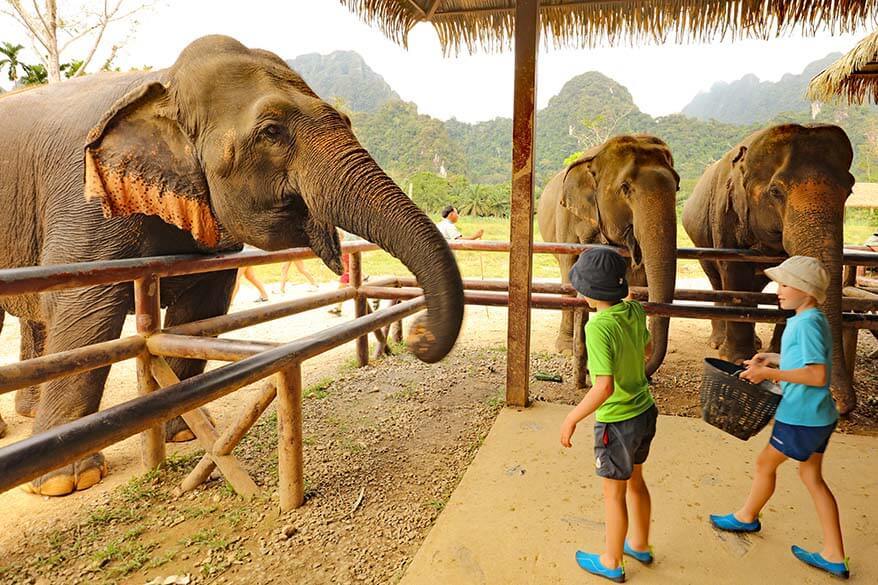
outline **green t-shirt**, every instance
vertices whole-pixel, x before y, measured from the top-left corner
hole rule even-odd
[[[590,316],[586,326],[586,339],[589,372],[593,381],[596,376],[611,375],[614,379],[614,393],[596,410],[596,421],[604,423],[619,422],[633,418],[646,411],[654,402],[649,390],[645,371],[644,354],[649,338],[645,312],[637,301],[623,301],[615,305]]]

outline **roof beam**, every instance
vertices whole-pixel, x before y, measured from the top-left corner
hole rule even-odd
[[[425,15],[425,20],[430,20],[436,12],[442,0],[432,0],[427,9]]]
[[[462,16],[486,13],[507,13],[512,14],[515,10],[514,6],[505,8],[499,7],[497,8],[456,9],[439,11],[435,12],[435,16]],[[595,3],[595,0],[581,0],[579,1],[572,1],[562,2],[555,4],[545,4],[540,6],[540,11],[547,9],[558,9],[582,7],[586,5]],[[609,2],[610,4],[617,3],[621,4],[624,2]],[[442,0],[437,0],[438,5]],[[607,4],[607,2],[602,2],[602,4]]]
[[[408,4],[410,5],[417,11],[421,18],[427,18],[426,12],[425,12],[424,8],[419,5],[415,0],[408,0]]]

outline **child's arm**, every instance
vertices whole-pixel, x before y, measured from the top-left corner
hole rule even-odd
[[[595,377],[592,387],[586,394],[579,404],[569,413],[562,424],[561,431],[561,444],[565,447],[572,447],[571,438],[575,431],[577,424],[597,410],[614,392],[614,380],[613,376],[600,375]]]
[[[817,387],[823,387],[826,383],[826,366],[823,364],[810,364],[802,368],[787,370],[781,370],[765,366],[751,366],[740,375],[740,377],[753,383],[759,383],[767,379],[777,382],[781,381]]]
[[[756,366],[768,365],[767,366],[779,367],[780,361],[780,354],[776,353],[757,353],[749,360],[744,360],[744,365],[749,366],[753,365]]]

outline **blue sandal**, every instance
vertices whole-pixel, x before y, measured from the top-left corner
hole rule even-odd
[[[752,522],[747,523],[739,521],[732,513],[724,516],[716,515],[710,515],[710,520],[713,526],[720,530],[736,533],[752,533],[761,531],[761,524],[758,518]]]
[[[611,569],[606,567],[601,563],[599,554],[589,553],[581,551],[576,551],[576,562],[582,569],[594,575],[600,576],[612,581],[619,583],[625,583],[625,578],[624,565],[620,564],[618,568]]]
[[[626,538],[624,542],[623,553],[637,560],[643,564],[646,565],[653,563],[654,559],[653,551],[651,546],[647,551],[638,551],[631,548]]]
[[[795,557],[804,563],[828,573],[839,578],[848,579],[850,576],[847,558],[844,562],[839,563],[826,561],[818,552],[809,552],[793,544],[791,550]]]

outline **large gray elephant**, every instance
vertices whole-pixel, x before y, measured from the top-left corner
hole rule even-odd
[[[650,135],[621,135],[589,150],[549,181],[540,198],[537,217],[541,236],[546,241],[592,244],[607,244],[628,248],[631,259],[629,281],[632,285],[649,286],[650,302],[670,303],[673,299],[676,276],[676,216],[675,203],[679,182],[670,150],[662,140]],[[669,319],[665,317],[651,317],[650,328],[654,350],[647,366],[647,373],[651,375],[662,363],[667,350]],[[573,321],[572,312],[565,310],[555,347],[560,351],[572,348]],[[570,255],[558,255],[563,283],[569,283],[569,271],[577,257]]]
[[[427,313],[413,324],[408,347],[423,361],[434,362],[447,355],[457,338],[463,317],[462,282],[455,260],[437,228],[379,167],[353,135],[348,118],[322,100],[276,54],[246,47],[230,37],[208,36],[189,44],[169,70],[99,74],[0,97],[0,268],[236,249],[244,242],[269,251],[308,245],[333,271],[342,272],[337,226],[378,244],[398,258],[415,274],[427,297]],[[132,285],[128,283],[13,297],[0,297],[0,309],[21,318],[28,337],[35,337],[45,324],[45,343],[30,353],[57,352],[118,337],[132,302]],[[50,382],[24,393],[36,402],[34,430],[38,432],[98,410],[109,367]],[[223,314],[228,308],[236,272],[224,272],[163,279],[160,295],[167,309],[165,326]],[[102,457],[98,454],[35,480],[30,486],[37,492],[58,495],[93,485],[107,471]],[[202,361],[171,360],[180,379],[202,372]]]
[[[683,227],[698,247],[750,248],[772,255],[805,255],[821,259],[830,274],[830,287],[823,308],[831,325],[834,364],[842,364],[841,323],[841,298],[844,204],[853,186],[854,178],[849,171],[853,154],[851,143],[842,128],[830,125],[805,126],[788,124],[763,129],[750,135],[705,171],[684,207],[682,217]],[[765,266],[738,262],[700,261],[715,290],[761,291],[770,280],[761,272]],[[739,361],[751,357],[761,344],[754,334],[754,324],[714,321],[711,343],[725,359]],[[835,367],[832,374],[839,409],[846,413],[855,406],[855,398],[850,379],[844,367]],[[772,351],[779,351],[779,327],[771,343]]]

